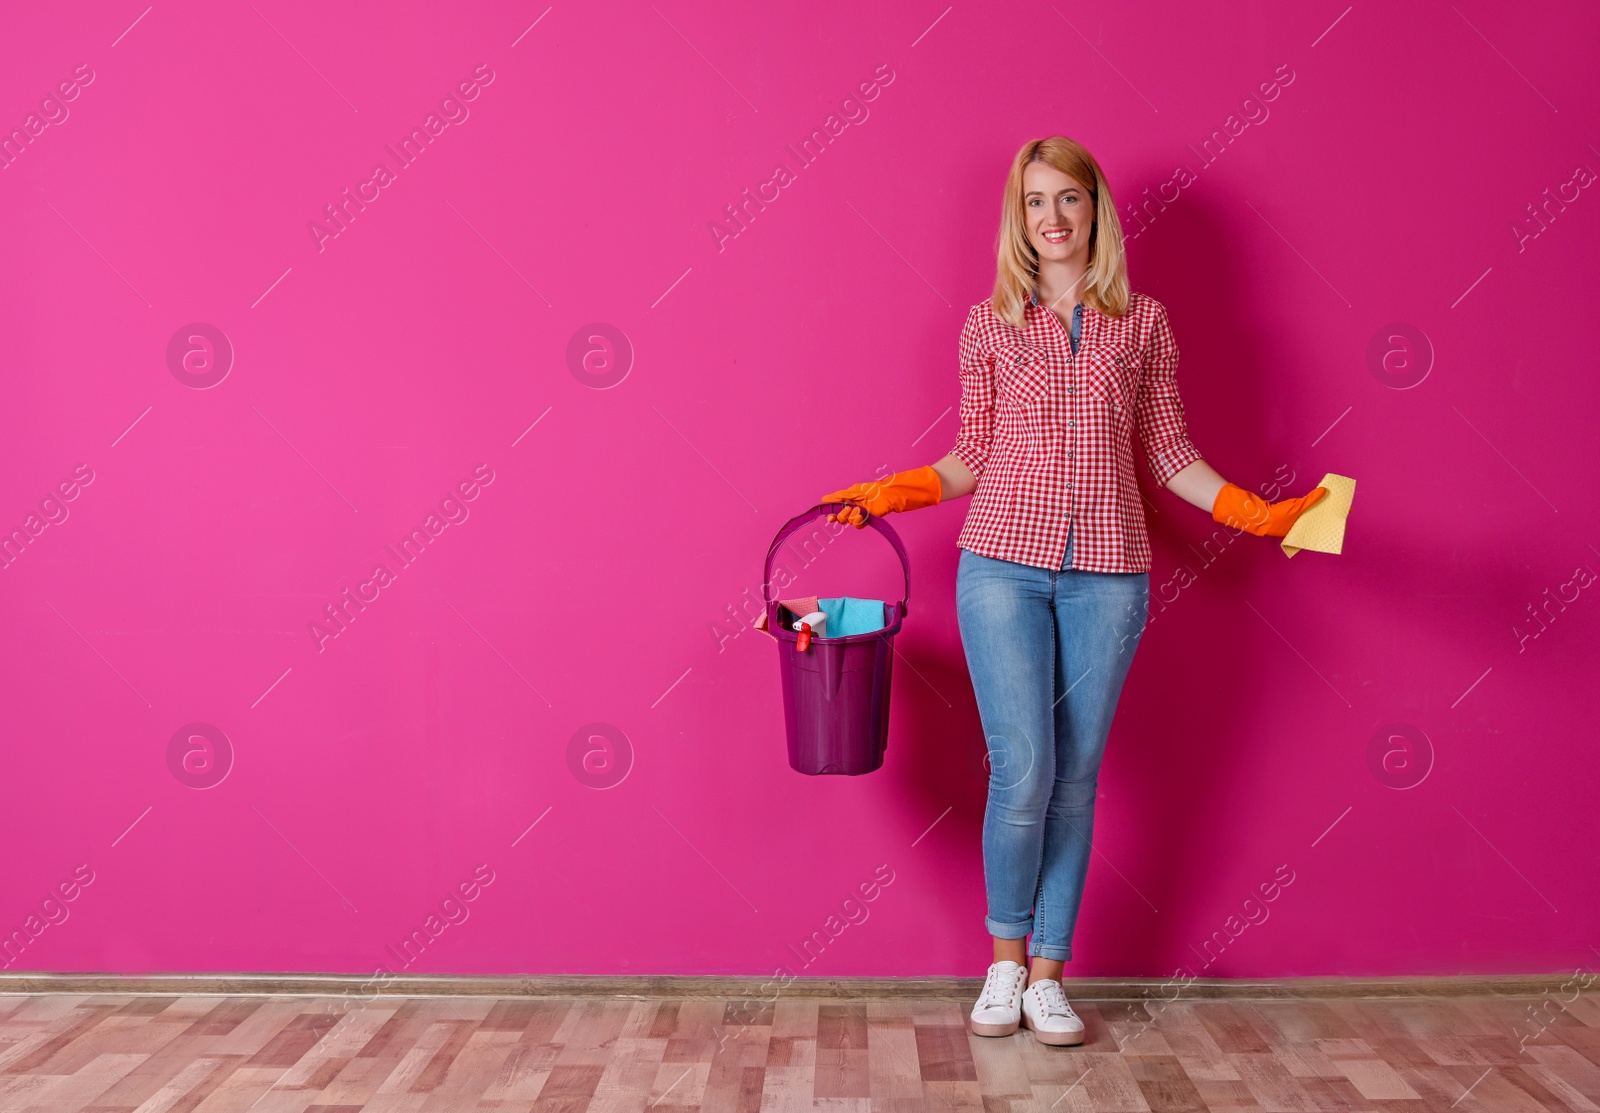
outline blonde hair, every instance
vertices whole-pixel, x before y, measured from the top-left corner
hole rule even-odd
[[[1025,327],[1027,305],[1036,287],[1038,257],[1027,236],[1023,176],[1027,164],[1041,161],[1088,187],[1096,216],[1090,235],[1089,261],[1082,287],[1082,301],[1107,316],[1120,317],[1126,311],[1130,297],[1124,240],[1112,193],[1097,160],[1077,142],[1061,135],[1029,141],[1018,151],[1005,184],[997,251],[997,275],[990,305],[997,316],[1020,329]]]

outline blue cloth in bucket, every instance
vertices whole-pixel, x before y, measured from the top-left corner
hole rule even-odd
[[[880,600],[859,599],[848,597],[819,598],[818,607],[827,615],[826,634],[828,638],[842,637],[882,630],[885,626],[885,603]]]

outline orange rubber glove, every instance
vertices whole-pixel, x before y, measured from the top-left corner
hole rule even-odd
[[[884,479],[862,483],[823,496],[818,502],[847,502],[855,504],[842,511],[829,513],[826,518],[830,521],[843,521],[859,529],[865,527],[867,515],[907,511],[937,504],[942,500],[942,483],[932,465],[891,474]]]
[[[1285,537],[1297,518],[1327,493],[1327,488],[1319,486],[1304,496],[1272,503],[1231,483],[1225,483],[1214,503],[1212,514],[1214,521],[1260,536]]]

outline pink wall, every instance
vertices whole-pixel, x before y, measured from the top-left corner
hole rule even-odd
[[[0,412],[0,527],[37,531],[0,571],[5,698],[1,931],[23,930],[14,970],[618,973],[980,974],[986,962],[980,853],[985,754],[953,612],[960,502],[896,519],[914,562],[887,767],[866,778],[804,778],[786,768],[774,646],[738,615],[776,527],[832,487],[938,458],[955,438],[956,338],[969,306],[987,296],[1003,170],[1026,138],[1065,132],[1097,152],[1125,210],[1134,285],[1166,303],[1184,354],[1180,378],[1195,443],[1235,483],[1303,492],[1330,470],[1359,480],[1345,555],[1287,558],[1249,535],[1204,554],[1208,516],[1152,488],[1153,614],[1112,735],[1075,974],[1237,976],[1556,971],[1600,963],[1593,736],[1600,530],[1595,507],[1593,262],[1600,219],[1593,9],[1557,3],[1535,19],[1477,0],[1458,5],[1019,8],[1003,23],[970,6],[825,4],[786,9],[619,3],[455,9],[262,1],[14,9],[0,44],[0,126],[37,129],[0,170],[5,396]],[[870,595],[891,572],[887,547],[852,532],[807,571],[812,589]],[[313,630],[346,590],[378,594],[334,637]],[[337,235],[310,230],[346,189],[370,199]],[[433,114],[440,134],[404,169],[389,148]],[[743,229],[713,230],[747,188],[771,198]],[[411,566],[386,549],[431,518],[439,533]],[[812,166],[791,151],[833,113],[840,132]],[[408,968],[389,948],[452,911]],[[585,337],[604,334],[618,361],[584,360]],[[790,949],[818,930],[829,942],[808,966]],[[1228,944],[1207,966],[1195,948],[1219,931]],[[1274,902],[1241,909],[1277,873]]]

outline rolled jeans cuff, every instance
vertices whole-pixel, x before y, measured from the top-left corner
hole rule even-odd
[[[1024,939],[1033,932],[1034,924],[1032,918],[1024,921],[1013,923],[1003,923],[985,916],[985,928],[991,936],[1004,939]]]
[[[1036,957],[1065,962],[1071,960],[1071,946],[1065,946],[1042,944],[1035,941],[1030,953]]]

